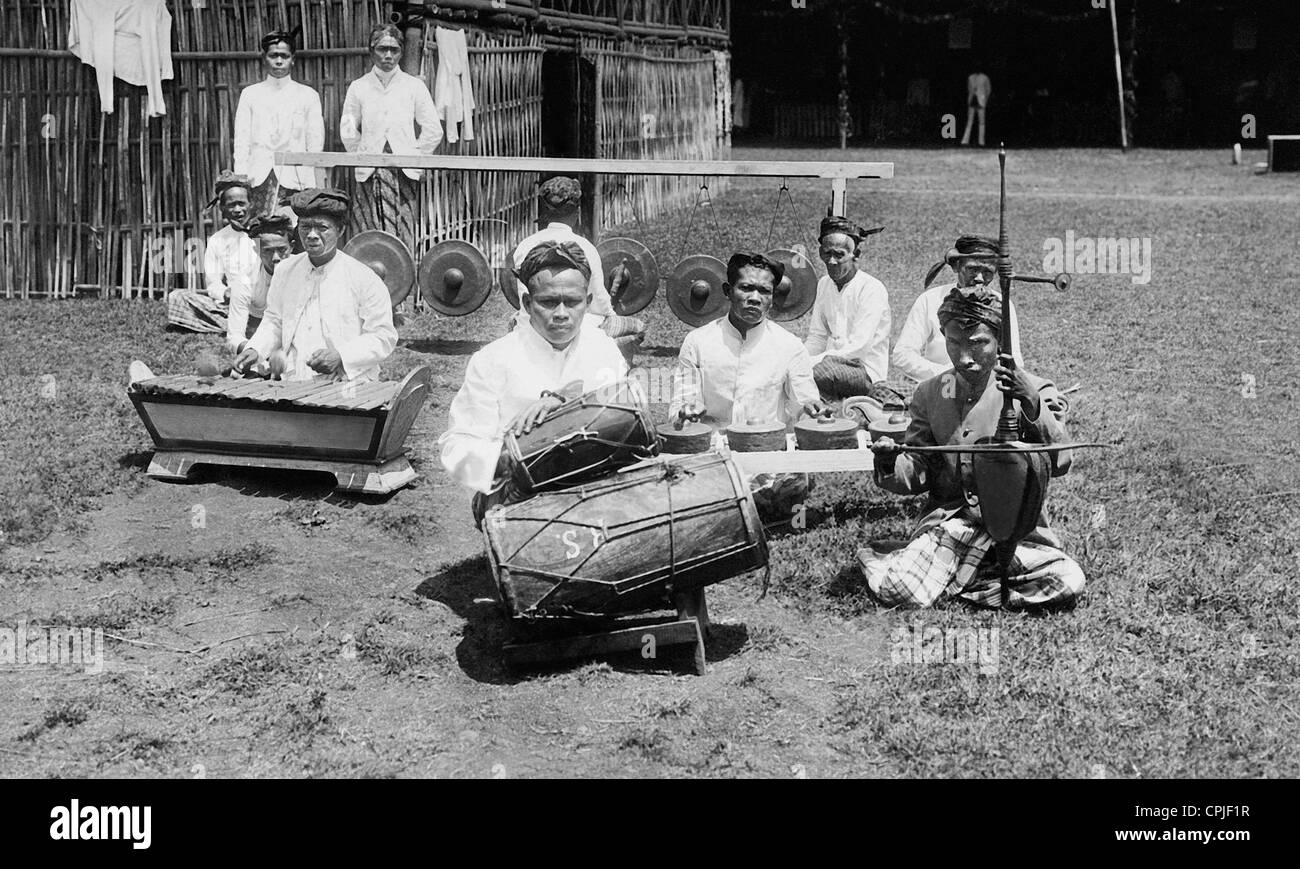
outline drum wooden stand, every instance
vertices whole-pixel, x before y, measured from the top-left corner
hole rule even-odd
[[[640,651],[644,658],[658,660],[660,648],[693,645],[693,670],[698,675],[704,675],[707,670],[705,641],[710,628],[704,587],[673,595],[678,617],[638,618],[613,618],[593,624],[594,631],[573,634],[571,625],[566,626],[568,634],[539,641],[508,643],[502,648],[509,667],[522,669],[553,664],[561,661]]]

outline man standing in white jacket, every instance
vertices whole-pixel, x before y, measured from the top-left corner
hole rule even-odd
[[[240,95],[236,111],[233,156],[236,173],[248,176],[254,186],[251,207],[253,216],[269,214],[280,209],[282,196],[321,185],[324,177],[309,167],[274,167],[275,151],[321,152],[324,146],[323,116],[319,94],[312,88],[293,80],[291,74],[296,52],[296,31],[272,31],[261,39],[262,59],[266,74],[264,81],[244,88]]]
[[[349,84],[340,119],[340,136],[346,151],[362,154],[431,155],[443,138],[443,129],[432,97],[424,80],[400,70],[402,35],[394,25],[381,25],[371,30],[370,51],[374,65],[371,71]],[[413,250],[415,241],[414,204],[417,194],[416,182],[423,176],[423,170],[410,168],[398,170],[358,166],[353,174],[358,184],[358,203],[352,214],[354,230],[381,229],[394,233]]]

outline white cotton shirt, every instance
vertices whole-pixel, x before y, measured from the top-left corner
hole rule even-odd
[[[391,298],[386,286],[371,268],[339,250],[329,262],[316,269],[305,252],[291,256],[277,266],[268,289],[266,307],[261,324],[249,343],[266,361],[277,348],[286,354],[285,380],[310,380],[318,375],[306,362],[316,350],[333,349],[340,354],[347,380],[379,379],[379,366],[396,347],[397,333],[392,321]]]
[[[227,225],[208,238],[204,253],[205,286],[208,295],[217,301],[225,301],[227,290],[239,284],[252,285],[261,266],[256,242],[243,231]]]
[[[897,371],[919,382],[923,382],[952,368],[952,363],[946,348],[946,342],[938,321],[938,312],[944,299],[954,287],[954,283],[926,289],[915,301],[899,335],[890,362]],[[1010,325],[1017,364],[1023,367],[1016,311],[1012,303]]]
[[[240,94],[235,116],[233,158],[235,174],[247,175],[255,186],[263,183],[274,167],[275,151],[321,152],[324,146],[324,128],[320,96],[314,89],[291,79],[268,76],[264,81],[244,88]],[[276,171],[279,186],[299,190],[317,187],[313,167],[283,166]]]
[[[864,272],[858,270],[841,291],[828,275],[819,279],[806,346],[814,366],[828,355],[861,360],[873,383],[885,380],[888,374],[891,315],[886,287],[879,280]]]
[[[386,85],[376,70],[372,68],[371,72],[349,83],[340,119],[340,137],[347,151],[364,154],[384,154],[386,144],[395,155],[432,155],[443,136],[443,128],[425,80],[396,69]],[[374,167],[356,167],[354,176],[358,182],[367,180],[374,173]],[[419,180],[423,170],[407,168],[402,170],[411,180]],[[415,132],[416,124],[420,129],[418,139]]]
[[[240,344],[244,343],[249,318],[260,319],[264,316],[267,296],[273,274],[260,267],[252,286],[239,282],[232,285],[226,335],[226,342],[229,348],[237,352]]]
[[[573,343],[563,350],[557,350],[527,322],[517,324],[510,333],[480,349],[470,358],[463,382],[451,404],[448,429],[438,440],[444,467],[455,480],[476,491],[486,493],[491,490],[506,427],[545,390],[556,391],[574,381],[581,381],[584,393],[614,383],[626,375],[626,363],[615,342],[596,327],[584,323]]]
[[[779,325],[767,320],[749,329],[743,336],[726,316],[690,331],[683,341],[673,379],[673,393],[669,408],[669,419],[675,418],[680,410],[694,399],[702,401],[707,415],[720,425],[750,422],[789,422],[797,418],[802,407],[820,398],[813,376],[811,361],[800,339]]]
[[[611,298],[604,284],[604,272],[600,255],[594,244],[562,222],[551,222],[544,228],[525,238],[516,248],[512,256],[514,268],[518,269],[529,251],[542,242],[576,243],[582,250],[591,268],[591,275],[588,286],[592,299],[586,316],[596,318],[597,324],[614,313]],[[527,322],[528,314],[521,306],[516,318],[516,322]],[[528,288],[521,282],[516,281],[521,298]]]

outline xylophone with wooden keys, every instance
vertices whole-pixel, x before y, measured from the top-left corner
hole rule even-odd
[[[153,377],[144,366],[134,362],[128,394],[157,448],[147,473],[157,479],[185,480],[196,465],[209,464],[320,471],[335,474],[338,491],[384,495],[410,483],[418,476],[407,459],[404,442],[430,391],[430,369],[421,365],[400,381],[337,382],[246,379],[182,374]]]

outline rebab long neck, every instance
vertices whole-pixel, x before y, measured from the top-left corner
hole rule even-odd
[[[1000,283],[1002,314],[999,341],[999,361],[1003,366],[1015,370],[1015,349],[1012,345],[1010,290],[1013,276],[1006,218],[1006,155],[1005,144],[1001,143],[999,151],[1000,180],[999,233],[999,250],[997,260],[997,269]],[[1005,443],[1020,440],[1018,412],[1010,392],[1003,395],[1003,406],[994,437],[994,442]]]

